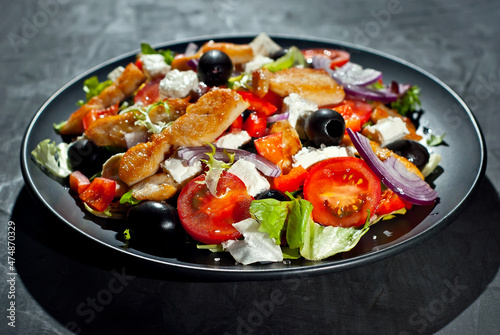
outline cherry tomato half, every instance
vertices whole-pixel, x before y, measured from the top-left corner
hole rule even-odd
[[[350,54],[346,51],[334,49],[309,49],[301,51],[308,62],[312,61],[313,56],[317,55],[321,55],[328,56],[331,60],[330,68],[334,69],[340,67],[346,64],[350,59]]]
[[[267,117],[265,113],[253,111],[250,114],[244,122],[243,125],[243,129],[248,132],[249,136],[256,138],[264,136],[266,131],[267,125]]]
[[[343,100],[340,104],[333,106],[329,106],[327,107],[336,111],[342,115],[344,119],[346,124],[346,128],[350,128],[354,132],[360,131],[363,125],[370,120],[370,118],[372,111],[372,107],[370,104],[363,101],[355,100]]]
[[[224,171],[219,180],[217,187],[218,198],[212,195],[203,181],[205,180],[205,174],[201,175],[189,182],[182,190],[179,196],[177,206],[179,217],[182,225],[186,232],[194,239],[200,242],[208,244],[219,244],[225,241],[238,238],[242,235],[232,226],[232,224],[250,217],[249,208],[254,198],[248,194],[245,184],[236,176],[228,172]]]
[[[323,225],[343,227],[358,226],[362,225],[366,222],[368,209],[372,215],[380,202],[381,192],[381,185],[379,180],[363,160],[355,157],[338,157],[325,160],[314,165],[311,169],[304,183],[304,198],[312,203],[314,207],[312,213],[314,221]]]

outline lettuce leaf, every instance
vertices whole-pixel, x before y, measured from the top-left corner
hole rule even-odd
[[[68,177],[72,171],[69,164],[68,153],[69,144],[64,142],[57,144],[49,139],[47,139],[40,142],[37,146],[31,153],[36,162],[45,169],[52,174],[57,177],[64,178]]]
[[[249,209],[252,216],[260,222],[259,231],[268,233],[271,238],[274,238],[278,246],[281,242],[281,232],[285,224],[289,211],[288,207],[290,202],[282,202],[275,199],[263,199],[253,201]]]
[[[112,84],[112,80],[107,80],[103,82],[99,82],[99,80],[97,76],[93,76],[89,78],[88,78],[84,81],[83,88],[86,94],[86,101],[81,100],[76,104],[81,105],[83,105],[95,96],[99,95],[103,90]]]
[[[120,204],[123,204],[136,205],[142,201],[137,199],[133,197],[132,192],[131,190],[122,195],[122,196],[119,201]]]
[[[141,53],[145,55],[148,54],[161,54],[164,58],[166,63],[169,65],[171,64],[173,60],[175,55],[170,49],[164,50],[163,49],[155,50],[152,46],[147,43],[141,43]]]
[[[221,197],[225,195],[217,195],[217,188],[220,177],[223,171],[231,167],[234,161],[234,153],[230,154],[226,152],[229,158],[229,164],[222,161],[215,159],[216,148],[212,144],[208,144],[212,147],[212,153],[207,153],[208,158],[210,159],[206,160],[202,159],[201,161],[205,163],[209,168],[206,174],[204,181],[207,187],[211,194],[215,197]]]
[[[312,215],[313,205],[309,201],[302,199],[296,199],[292,201],[292,202],[287,220],[286,231],[286,237],[288,244],[291,249],[302,248],[304,244],[305,234],[309,221],[312,221],[311,213]]]
[[[301,66],[305,67],[307,63],[301,51],[296,46],[292,46],[285,55],[279,58],[275,61],[266,65],[262,66],[272,72],[275,72],[295,66]]]
[[[313,222],[312,216],[306,226],[304,234],[304,243],[300,251],[301,255],[308,260],[321,260],[329,257],[341,252],[345,252],[350,250],[358,243],[361,238],[369,229],[369,219],[362,228],[356,227],[351,227],[347,228],[341,227],[323,226]]]

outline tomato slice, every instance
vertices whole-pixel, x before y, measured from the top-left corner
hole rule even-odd
[[[303,54],[307,62],[311,62],[314,55],[321,55],[328,56],[331,60],[330,68],[334,69],[340,67],[346,64],[350,59],[350,54],[346,51],[335,49],[309,49],[301,51]]]
[[[264,136],[266,131],[267,125],[267,117],[264,113],[260,112],[252,112],[247,118],[244,122],[243,129],[247,131],[250,136],[256,138]]]
[[[149,105],[156,102],[160,100],[160,93],[159,89],[160,81],[164,78],[161,76],[153,79],[145,83],[142,88],[140,88],[134,98],[134,103],[141,102],[145,106]]]
[[[322,161],[314,165],[310,170],[304,184],[304,198],[312,203],[314,207],[312,214],[315,222],[329,226],[349,227],[362,225],[366,222],[368,209],[372,215],[380,202],[381,190],[381,185],[380,181],[363,160],[355,157],[338,157]]]
[[[186,232],[194,239],[200,242],[208,244],[219,244],[227,240],[240,238],[241,234],[232,226],[232,224],[250,217],[249,208],[254,198],[248,194],[245,184],[236,176],[228,172],[224,171],[219,180],[217,187],[218,198],[212,195],[203,181],[205,180],[205,174],[201,175],[189,182],[182,190],[178,198],[177,207],[181,223]]]
[[[375,213],[378,215],[383,215],[388,214],[406,207],[405,203],[396,193],[389,189],[385,189],[382,193],[380,202]]]
[[[113,200],[115,195],[116,185],[116,181],[106,178],[98,177],[93,179],[89,186],[79,195],[80,199],[82,200],[95,210],[102,212],[110,205]]]

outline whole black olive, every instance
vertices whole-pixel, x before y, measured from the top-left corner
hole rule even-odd
[[[305,121],[305,131],[308,137],[314,146],[319,148],[322,144],[329,146],[339,145],[345,133],[345,121],[341,114],[334,110],[325,108],[322,108],[310,114]]]
[[[257,195],[255,199],[258,200],[266,199],[270,198],[275,199],[279,201],[288,201],[290,200],[289,197],[282,192],[278,190],[271,189],[266,191],[265,191]]]
[[[269,57],[270,58],[274,60],[276,60],[281,57],[287,54],[288,50],[289,49],[284,49],[282,48],[270,54]]]
[[[415,141],[409,140],[398,140],[387,145],[386,147],[394,152],[398,155],[406,158],[420,169],[421,169],[428,163],[429,159],[429,153],[426,147],[419,143]]]
[[[179,237],[179,231],[180,223],[177,211],[173,206],[165,202],[153,201],[144,201],[131,208],[127,214],[126,227],[130,230],[131,242],[150,242],[154,243],[158,242],[176,242]]]
[[[69,145],[68,152],[69,164],[72,170],[79,171],[88,177],[90,177],[101,171],[103,165],[112,155],[112,153],[104,148],[98,146],[88,139],[80,139]]]
[[[197,70],[198,78],[208,86],[220,86],[226,84],[232,73],[233,69],[233,64],[229,56],[225,53],[219,50],[209,50],[203,54],[200,58],[198,63]]]

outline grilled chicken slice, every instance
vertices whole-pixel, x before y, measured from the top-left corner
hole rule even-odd
[[[167,174],[162,172],[151,176],[137,183],[130,188],[133,197],[138,200],[148,200],[161,201],[166,200],[174,196],[179,188],[181,186],[175,182],[172,177]]]
[[[146,78],[143,73],[135,64],[130,63],[125,69],[121,76],[112,84],[105,89],[98,95],[90,99],[87,103],[82,106],[71,115],[64,126],[60,129],[60,133],[64,135],[71,135],[80,134],[84,132],[83,122],[83,118],[90,110],[101,109],[109,107],[124,100],[139,88]]]
[[[127,143],[125,138],[125,134],[135,133],[138,138],[150,139],[150,134],[144,126],[135,124],[136,119],[131,111],[127,113],[105,117],[92,122],[85,132],[85,133],[93,142],[99,146],[111,146],[127,148]],[[153,123],[165,122],[166,123],[173,121],[185,113],[189,104],[188,99],[169,99],[167,103],[170,109],[166,110],[163,105],[155,106],[149,113],[150,118]]]
[[[345,94],[342,86],[338,85],[325,70],[321,69],[299,68],[290,68],[273,73],[270,78],[269,85],[269,90],[277,94],[282,97],[286,97],[291,93],[295,93],[299,95],[303,98],[315,102],[318,106],[322,106],[340,103],[344,98]]]
[[[185,114],[180,117],[161,133],[153,135],[149,142],[139,144],[129,149],[122,158],[119,171],[120,179],[130,186],[146,178],[155,174],[158,170],[167,153],[174,147],[185,146],[201,146],[215,141],[249,105],[237,92],[227,89],[214,89],[203,95],[196,103],[189,106]]]
[[[290,124],[287,120],[282,120],[274,123],[270,130],[270,134],[281,132],[283,136],[282,141],[282,147],[283,155],[284,159],[278,164],[284,174],[288,174],[292,168],[293,160],[293,156],[302,149],[302,145],[298,134],[296,130]]]

